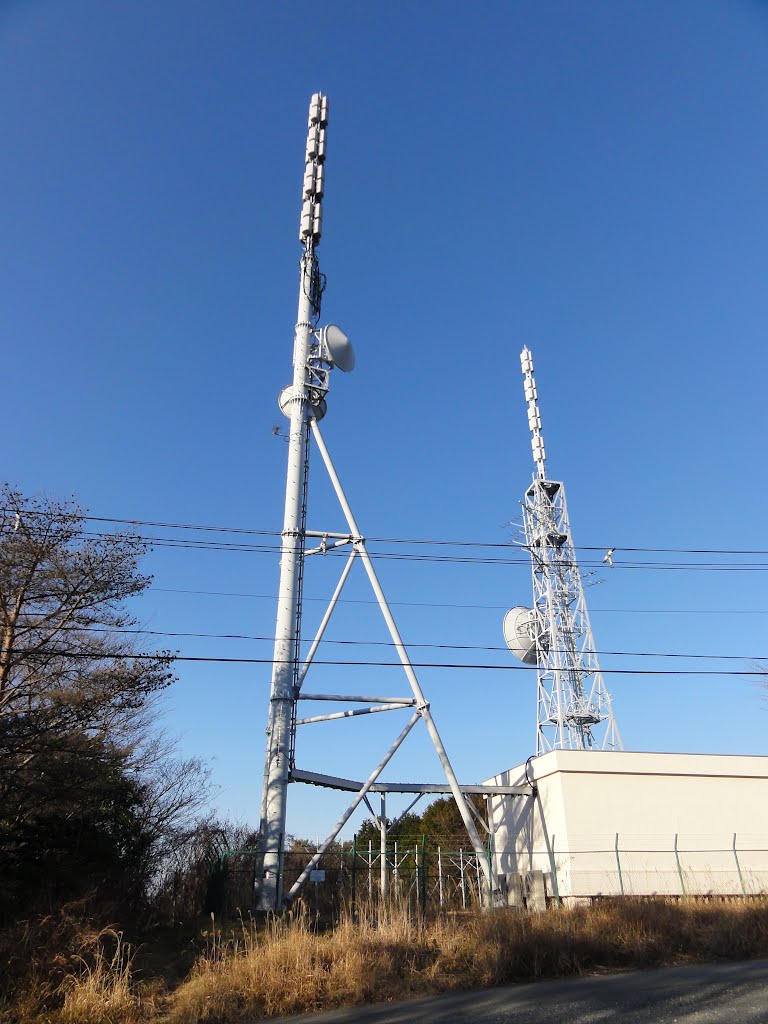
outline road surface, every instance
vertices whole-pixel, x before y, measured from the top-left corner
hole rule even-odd
[[[711,964],[638,971],[566,980],[536,982],[432,998],[308,1014],[282,1019],[306,1024],[480,1024],[674,1024],[768,1024],[768,959],[745,962]]]

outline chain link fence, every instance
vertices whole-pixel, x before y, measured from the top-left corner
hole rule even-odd
[[[494,868],[497,888],[488,894],[482,859],[471,849],[427,845],[426,840],[388,844],[384,858],[379,843],[354,841],[325,853],[301,893],[306,905],[322,919],[334,919],[342,909],[379,905],[384,901],[419,912],[462,911],[489,904],[540,910],[551,904],[569,904],[605,898],[665,896],[675,898],[698,897],[758,896],[768,893],[768,837],[733,838],[729,846],[717,846],[690,837],[670,836],[663,842],[634,842],[616,835],[613,843],[601,849],[495,849],[490,841],[482,858]],[[208,905],[226,916],[253,911],[255,887],[260,876],[259,855],[255,850],[226,851],[210,873]],[[310,843],[304,849],[287,851],[283,859],[283,892],[287,892],[299,876],[315,850]]]
[[[580,849],[537,851],[531,855],[547,876],[547,882],[555,897],[563,899],[581,899],[605,896],[643,896],[660,895],[678,897],[756,896],[768,893],[768,836],[733,835],[729,844],[719,837],[674,835],[665,837],[624,837],[616,833],[613,843],[601,849]]]

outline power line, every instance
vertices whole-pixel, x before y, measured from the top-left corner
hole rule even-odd
[[[156,636],[166,638],[242,640],[274,643],[274,636],[243,634],[231,634],[152,630],[140,628],[126,628],[63,626],[56,632],[79,632],[124,635]],[[768,660],[768,655],[694,654],[678,652],[629,651],[617,650],[597,650],[596,654],[604,656],[671,658],[706,660],[724,660],[757,661]],[[507,652],[508,648],[504,645],[447,644],[443,643],[410,642],[405,646],[409,649],[427,649],[442,650]],[[344,639],[323,639],[322,643],[327,645],[397,647],[392,641]],[[302,643],[310,643],[309,638],[303,638]]]
[[[243,534],[281,537],[281,531],[247,528],[193,524],[154,520],[147,520],[97,516],[73,513],[72,518],[79,521],[110,523],[122,525],[139,526],[195,531]],[[50,514],[37,510],[20,508],[0,507],[0,512],[19,513],[42,517],[46,517]]]
[[[154,654],[118,652],[100,656],[91,652],[69,651],[17,651],[17,654],[49,658],[56,657],[95,661],[129,660],[136,661],[169,657],[171,661],[209,663],[254,664],[293,664],[292,659],[252,658],[217,656],[195,656],[158,652]],[[603,669],[603,674],[654,676],[685,676],[766,677],[766,670],[755,669],[749,670],[625,669]],[[455,663],[439,662],[411,662],[412,668],[462,670],[492,670],[504,672],[530,671],[529,666],[510,664]],[[344,667],[378,667],[403,669],[401,661],[390,662],[371,660],[343,661],[314,659],[313,665]]]
[[[280,538],[280,531],[251,528],[185,523],[157,520],[149,520],[73,514],[73,519],[90,522],[111,523],[123,526],[137,526],[190,531],[223,533]],[[615,541],[608,545],[575,545],[577,550],[603,552],[612,547],[618,552],[668,554],[679,554],[768,556],[768,549],[696,548],[664,547],[617,545]],[[515,545],[509,542],[419,538],[367,537],[371,543],[465,547],[498,548],[507,549]],[[38,510],[0,507],[0,512],[19,513],[44,517],[49,514]],[[137,534],[137,539],[154,540]],[[106,536],[94,532],[93,536]],[[524,545],[517,545],[524,551]]]
[[[664,608],[657,609],[641,608],[602,608],[590,606],[590,613],[617,614],[667,614],[746,615],[750,614],[768,615],[768,609],[686,609]],[[277,601],[277,595],[246,592],[231,592],[176,588],[167,588],[151,586],[147,590],[155,592],[205,596],[228,597]],[[391,601],[387,601],[391,606],[508,611],[509,604],[495,605],[475,603],[462,603],[423,601]],[[375,599],[339,598],[337,603],[354,604],[379,605]],[[328,597],[309,597],[305,595],[303,601],[323,602],[327,604]]]
[[[214,543],[185,539],[172,539],[156,536],[136,535],[136,539],[157,547],[179,548],[192,550],[229,551],[237,553],[250,553],[282,555],[287,549],[280,545],[235,543],[225,541]],[[530,568],[529,557],[510,558],[483,556],[431,555],[408,552],[369,550],[370,558],[409,561],[422,561],[435,563],[519,565]],[[701,570],[738,571],[763,571],[768,569],[768,563],[669,562],[641,561],[623,562],[615,560],[613,568],[624,569]],[[347,552],[343,549],[329,549],[323,557],[346,558]],[[604,569],[603,561],[581,560],[582,567]],[[102,533],[84,533],[83,536],[106,538],[115,535]],[[384,539],[368,538],[368,543],[381,543]],[[499,545],[509,549],[510,545]]]
[[[289,550],[280,545],[240,543],[224,541],[214,543],[189,539],[135,534],[132,539],[144,542],[155,548],[163,548],[202,551],[220,551],[239,554],[266,554],[279,556]],[[511,558],[483,556],[434,555],[405,552],[369,550],[368,554],[372,559],[431,563],[511,566],[515,565],[530,568],[529,557]],[[762,572],[768,570],[768,563],[735,563],[699,562],[672,563],[651,561],[643,562],[617,562],[614,555],[614,569],[629,570],[737,572]],[[322,557],[333,558],[347,558],[348,552],[340,548],[327,550]],[[116,536],[109,533],[81,531],[79,537],[104,539]],[[603,561],[581,561],[581,568],[604,569]],[[368,538],[369,544],[374,542],[373,538]]]

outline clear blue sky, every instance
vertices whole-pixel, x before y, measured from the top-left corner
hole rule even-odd
[[[7,0],[0,5],[0,329],[4,390],[5,477],[27,491],[76,496],[97,515],[280,530],[286,445],[272,435],[278,391],[288,382],[297,293],[297,231],[308,99],[319,88],[332,103],[321,267],[328,277],[323,319],[340,322],[355,340],[356,373],[334,380],[324,432],[362,528],[370,536],[507,541],[532,469],[518,357],[523,343],[534,351],[550,472],[566,481],[575,543],[618,547],[617,563],[588,594],[599,650],[738,655],[733,663],[603,656],[603,668],[743,669],[768,652],[766,572],[622,570],[622,546],[765,549],[766,343],[768,258],[768,4],[741,0],[553,3],[223,3]],[[220,812],[255,823],[259,806],[269,666],[181,664],[166,716],[184,751],[211,761]],[[606,674],[627,748],[764,754],[768,711],[755,684],[730,676],[625,676]],[[147,559],[156,581],[136,610],[150,630],[270,636],[274,630],[275,554],[159,549]],[[381,560],[380,573],[408,643],[499,646],[504,608],[530,600],[530,575],[524,567]],[[535,678],[532,672],[425,670],[420,676],[462,779],[476,782],[525,759],[533,750]],[[364,776],[398,726],[393,715],[302,731],[297,760],[304,768]],[[338,796],[292,788],[288,828],[314,837],[336,818]],[[313,686],[399,692],[405,685],[391,668],[327,668]],[[191,638],[166,641],[189,655],[270,657],[269,642]],[[329,635],[334,639],[386,640],[370,605],[347,603]],[[426,735],[418,731],[392,766],[390,777],[439,778]],[[310,527],[341,528],[316,462],[312,480]],[[413,649],[414,660],[511,663],[505,652]],[[327,595],[338,563],[309,566],[306,594]],[[328,647],[326,657],[391,659],[385,647]],[[304,623],[311,633],[323,606],[309,600]],[[262,595],[245,598],[169,592],[178,589]],[[361,577],[346,596],[369,598]]]

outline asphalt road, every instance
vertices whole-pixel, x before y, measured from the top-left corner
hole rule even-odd
[[[659,969],[508,986],[483,991],[303,1015],[282,1019],[303,1024],[412,1024],[608,1024],[616,1021],[629,1024],[768,1024],[768,959],[741,963],[725,963]]]

